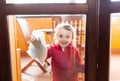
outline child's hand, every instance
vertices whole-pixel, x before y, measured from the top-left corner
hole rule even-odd
[[[30,42],[36,47],[40,47],[41,40],[39,39],[41,38],[37,38],[33,35],[31,35]]]
[[[46,59],[45,62],[44,66],[46,69],[49,65],[50,67],[50,64]]]

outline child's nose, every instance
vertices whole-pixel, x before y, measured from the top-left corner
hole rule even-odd
[[[64,41],[66,41],[66,38],[64,37],[61,39]]]

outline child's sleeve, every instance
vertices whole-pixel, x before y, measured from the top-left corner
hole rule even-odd
[[[75,53],[76,57],[75,55],[76,61],[76,65],[74,66],[76,66],[75,70],[77,71],[75,72],[82,72],[83,74],[85,66],[84,65],[82,62],[81,58],[80,57],[79,51],[77,49],[76,51],[76,55]]]
[[[53,48],[51,47],[49,47],[47,51],[47,56],[45,60],[46,60],[52,56],[52,54]]]

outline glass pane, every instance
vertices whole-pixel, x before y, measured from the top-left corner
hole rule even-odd
[[[9,3],[16,4],[22,4],[20,3],[24,4],[28,3],[26,4],[31,3],[86,3],[86,0],[8,0],[6,1],[9,5]]]
[[[120,0],[112,0],[110,1],[115,2],[120,1]]]
[[[111,14],[111,41],[110,39],[111,43],[111,45],[110,43],[111,47],[110,62],[110,73],[109,78],[110,76],[110,81],[120,81],[120,74],[119,76],[120,70],[120,65],[119,67],[120,63],[120,33],[119,35],[120,29],[120,13],[113,13],[115,14]]]
[[[10,43],[11,49],[12,70],[13,74],[13,81],[52,81],[54,78],[56,81],[56,78],[61,79],[61,81],[67,81],[69,78],[71,81],[75,81],[75,79],[78,79],[78,81],[85,81],[84,73],[85,57],[85,50],[86,24],[86,15],[84,14],[75,14],[73,15],[69,14],[63,15],[65,14],[61,14],[57,15],[12,15],[8,16],[9,26]],[[73,29],[71,28],[69,27],[73,27]],[[71,76],[75,75],[74,76],[74,77]],[[58,29],[55,28],[57,27]],[[62,27],[64,28],[59,28]]]

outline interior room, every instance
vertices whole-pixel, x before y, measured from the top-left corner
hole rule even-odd
[[[119,35],[120,29],[120,0],[0,0],[0,81],[53,81],[52,75],[52,71],[51,69],[52,63],[51,59],[44,61],[48,49],[51,45],[55,43],[54,38],[54,32],[55,34],[57,24],[62,23],[67,23],[73,26],[76,34],[75,42],[69,40],[69,43],[75,44],[80,53],[78,53],[78,57],[82,60],[81,62],[85,65],[84,70],[82,69],[78,74],[76,80],[81,81],[120,81],[120,65],[120,33]],[[43,45],[41,52],[39,50],[31,51],[32,47],[32,35],[34,38],[34,35],[38,37],[36,42],[42,45]],[[74,62],[75,61],[71,60],[71,67]],[[65,50],[64,48],[61,48],[61,52]],[[62,73],[62,69],[58,74]],[[35,42],[33,43],[39,47]],[[71,56],[70,59],[74,59]],[[65,59],[64,62],[68,62]],[[75,69],[69,69],[70,71]],[[70,50],[66,52],[71,52]],[[68,66],[64,64],[63,66]],[[70,74],[65,74],[66,76]]]
[[[17,70],[20,76],[19,77],[20,80],[25,81],[29,80],[30,81],[38,81],[42,80],[47,81],[51,81],[52,79],[52,77],[50,71],[50,66],[46,68],[47,73],[36,64],[32,59],[26,52],[28,49],[29,45],[27,45],[29,35],[35,30],[41,30],[43,33],[44,31],[46,44],[48,46],[53,43],[53,32],[55,32],[55,28],[57,24],[62,22],[66,23],[70,23],[72,25],[76,28],[76,32],[80,32],[75,34],[77,35],[77,37],[76,39],[77,47],[80,48],[80,52],[82,55],[81,59],[82,57],[83,61],[85,57],[85,30],[86,24],[85,26],[86,19],[85,15],[81,14],[78,15],[23,15],[9,16],[9,18],[15,20],[13,21],[14,27],[14,32],[15,44],[17,52],[16,51],[17,55],[15,58],[19,58],[17,60],[18,62],[17,67],[18,65],[18,70]],[[119,68],[117,63],[119,63],[120,59],[119,61],[120,55],[119,57],[120,51],[120,47],[119,40],[120,42],[119,29],[119,14],[111,14],[111,41],[110,46],[111,44],[110,61],[110,81],[115,81],[120,79],[119,72]],[[84,81],[84,74],[79,74],[79,81]],[[24,28],[27,27],[27,29]],[[23,33],[26,32],[28,33]],[[77,29],[78,27],[78,31]],[[81,31],[82,29],[82,33]],[[13,30],[12,31],[13,33]],[[80,42],[77,42],[78,41]]]
[[[44,57],[40,54],[39,54],[41,61],[40,59],[40,62],[35,61],[38,59],[33,60],[34,58],[30,55],[29,55],[27,51],[29,50],[30,46],[31,45],[27,43],[30,41],[30,35],[32,35],[34,31],[38,30],[44,33],[45,42],[45,44],[47,47],[47,49],[50,45],[54,44],[53,37],[57,24],[62,23],[67,23],[71,24],[74,28],[75,31],[74,31],[76,35],[76,39],[75,40],[76,46],[79,50],[80,54],[80,57],[84,63],[85,59],[85,30],[86,26],[85,24],[86,20],[86,16],[83,14],[79,14],[73,15],[67,14],[69,15],[23,15],[9,16],[9,20],[11,24],[11,20],[11,19],[15,20],[13,22],[12,20],[14,28],[13,30],[12,28],[10,32],[11,40],[15,40],[14,42],[15,48],[16,46],[15,50],[17,50],[16,54],[15,55],[17,56],[12,55],[13,61],[14,63],[15,59],[13,58],[17,58],[16,61],[18,63],[12,66],[18,65],[16,66],[18,67],[17,69],[19,76],[20,81],[52,81],[51,70],[51,66],[46,67],[45,69],[44,64],[45,57]],[[84,73],[79,73],[79,81],[84,81]],[[11,31],[13,33],[14,35],[11,35]],[[44,41],[44,40],[41,39],[41,41]],[[49,59],[49,63],[51,62]],[[39,32],[38,35],[40,34]],[[14,36],[13,38],[11,37]],[[45,53],[44,56],[46,55]],[[13,32],[14,29],[14,33]],[[10,45],[12,46],[14,45]],[[12,48],[14,47],[10,47]],[[14,49],[10,49],[12,50]],[[34,55],[33,53],[32,55]],[[36,35],[37,37],[37,34]]]

